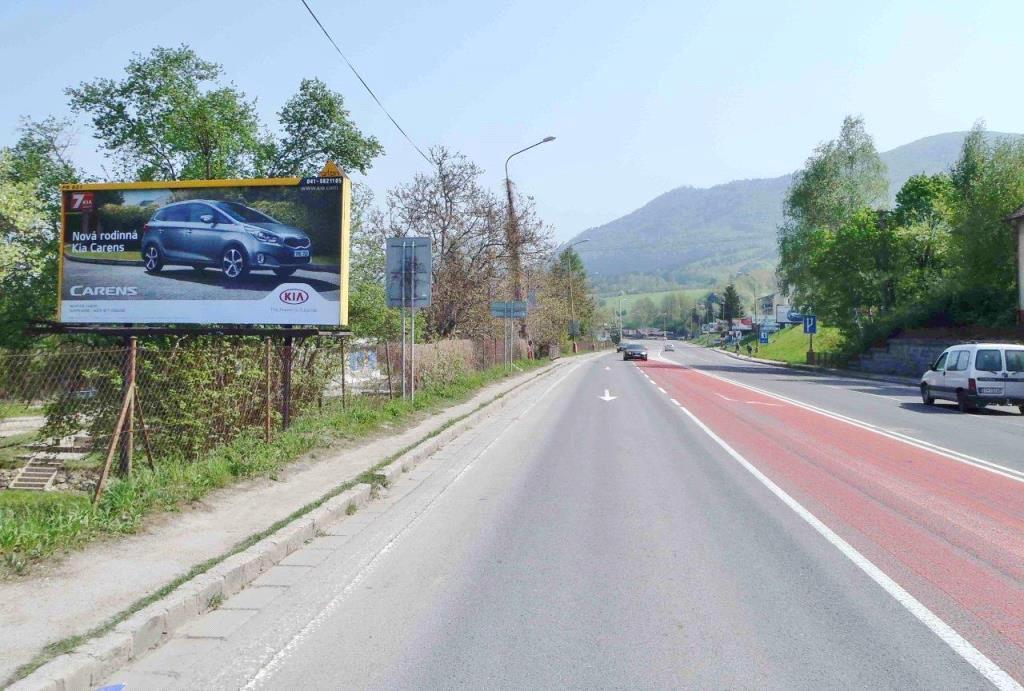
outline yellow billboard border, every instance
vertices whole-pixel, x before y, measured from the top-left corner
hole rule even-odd
[[[126,190],[135,189],[184,189],[230,187],[298,186],[304,178],[296,177],[275,178],[195,180],[60,184],[61,202],[61,234],[59,243],[56,321],[60,324],[63,284],[64,252],[66,229],[65,192],[74,191]],[[339,327],[348,327],[349,296],[351,213],[351,179],[342,173],[341,194],[341,228],[339,304]]]

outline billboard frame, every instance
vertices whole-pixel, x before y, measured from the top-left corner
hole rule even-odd
[[[61,217],[58,259],[57,294],[55,322],[63,326],[73,325],[61,320],[61,306],[63,295],[65,251],[64,247],[67,234],[66,192],[150,189],[194,189],[226,187],[266,187],[301,186],[304,181],[316,180],[321,184],[339,184],[341,197],[340,212],[340,228],[341,232],[339,256],[340,269],[339,302],[339,323],[335,325],[302,325],[320,331],[348,329],[350,288],[351,199],[352,195],[351,179],[343,174],[338,178],[312,177],[277,177],[273,178],[188,180],[90,183],[69,183],[60,185]],[[196,329],[181,328],[181,332],[193,332],[204,329],[200,326]],[[88,327],[88,323],[73,323],[77,327]],[[144,325],[138,325],[141,331],[145,331]],[[258,327],[257,322],[247,326]]]

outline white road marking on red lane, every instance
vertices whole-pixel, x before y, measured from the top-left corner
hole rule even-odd
[[[727,401],[734,402],[740,402],[736,399],[731,398],[719,393],[715,392],[716,395],[723,399]]]
[[[1020,691],[1024,688],[990,659],[851,545],[843,539],[741,455],[684,406],[679,405],[681,411],[726,452],[778,498],[841,552],[923,624],[995,686],[999,689]]]
[[[665,359],[664,361],[682,369],[686,369],[695,373],[746,389],[760,394],[851,425],[902,442],[920,449],[932,452],[957,462],[975,467],[1020,482],[1024,482],[1024,472],[947,448],[898,432],[881,427],[776,393],[734,380]],[[722,398],[730,399],[716,392]]]
[[[663,388],[659,386],[658,389],[661,393],[666,394],[667,394],[666,390]]]

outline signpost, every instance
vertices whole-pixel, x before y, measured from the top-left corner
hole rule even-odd
[[[529,306],[527,301],[491,301],[490,310],[492,316],[503,320],[504,326],[504,361],[507,368],[511,370],[513,357],[514,319],[526,319]]]
[[[809,339],[808,364],[814,364],[813,336],[817,331],[817,319],[816,315],[803,315],[803,332],[809,335]]]
[[[769,334],[767,330],[759,330],[759,344],[763,345],[767,345],[769,342]]]
[[[415,321],[417,308],[428,307],[431,303],[432,259],[430,237],[397,237],[387,239],[386,254],[386,291],[388,307],[400,307],[402,328],[402,383],[403,399],[409,393],[411,399],[415,401]],[[406,309],[410,309],[408,349],[408,371],[406,366],[407,330]]]

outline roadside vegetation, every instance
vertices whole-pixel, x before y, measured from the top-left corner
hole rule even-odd
[[[299,418],[289,430],[278,433],[269,444],[251,433],[243,435],[196,460],[164,458],[154,471],[139,466],[129,478],[113,480],[96,507],[84,493],[0,491],[0,576],[23,575],[39,561],[81,547],[97,538],[130,534],[138,531],[147,516],[159,511],[173,511],[214,491],[248,478],[271,477],[313,449],[329,449],[408,425],[419,417],[466,399],[484,386],[508,376],[501,366],[482,371],[461,373],[445,383],[436,383],[418,391],[415,402],[354,396],[343,410],[339,400],[325,406],[324,412]],[[522,371],[540,367],[548,361],[524,360],[515,363]]]
[[[783,329],[770,336],[768,345],[758,344],[755,336],[746,337],[740,345],[741,354],[747,354],[747,345],[758,349],[751,355],[756,358],[779,361],[794,364],[806,364],[809,342],[808,335],[804,334],[800,325]],[[814,337],[814,350],[818,353],[840,353],[844,351],[845,340],[840,330],[834,327],[820,326],[818,332]]]
[[[891,206],[886,170],[860,118],[847,117],[838,138],[818,147],[795,178],[785,201],[785,220],[779,231],[779,284],[790,292],[792,304],[817,315],[820,323],[836,326],[843,335],[845,350],[854,354],[905,329],[919,327],[942,328],[968,326],[1011,329],[1014,323],[1016,254],[1014,234],[1004,219],[1024,203],[1024,141],[989,137],[979,123],[965,139],[959,160],[947,171],[932,175],[912,175],[897,193]]]

